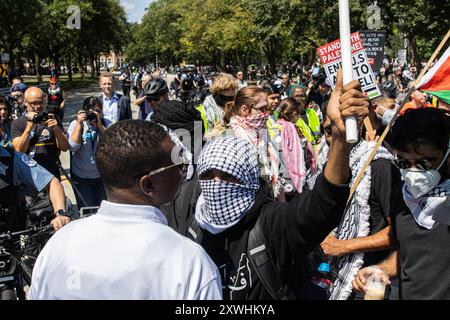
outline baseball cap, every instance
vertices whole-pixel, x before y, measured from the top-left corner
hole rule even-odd
[[[20,92],[24,93],[28,87],[23,83],[20,83],[13,85],[10,90],[10,93],[17,92],[21,91]]]

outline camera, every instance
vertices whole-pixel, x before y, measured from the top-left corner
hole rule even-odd
[[[33,119],[33,124],[45,124],[45,123],[50,117],[48,113],[46,112],[43,113],[39,115],[36,115]]]
[[[87,114],[87,116],[86,116],[88,121],[94,122],[97,121],[97,117],[95,113],[91,111],[90,110]]]

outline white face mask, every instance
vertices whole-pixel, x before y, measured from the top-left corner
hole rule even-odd
[[[437,169],[427,170],[422,170],[410,168],[411,169],[402,169],[400,170],[402,177],[406,184],[410,193],[412,194],[414,198],[418,198],[426,194],[435,188],[439,183],[441,179],[441,175],[438,170],[439,170],[446,160],[450,151],[450,147],[446,153],[443,160],[440,164]]]

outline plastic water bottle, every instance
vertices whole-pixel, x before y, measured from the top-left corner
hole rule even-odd
[[[330,266],[327,262],[322,262],[319,266],[317,270],[317,274],[314,278],[313,276],[312,282],[318,286],[326,290],[328,289],[331,284],[331,277]]]

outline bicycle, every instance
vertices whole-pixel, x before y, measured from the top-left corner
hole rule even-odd
[[[12,232],[8,231],[0,234],[0,300],[26,300],[26,294],[24,289],[27,285],[29,287],[31,283],[32,270],[37,258],[37,254],[43,247],[53,233],[53,227],[47,224],[46,225],[34,226],[22,231]]]

